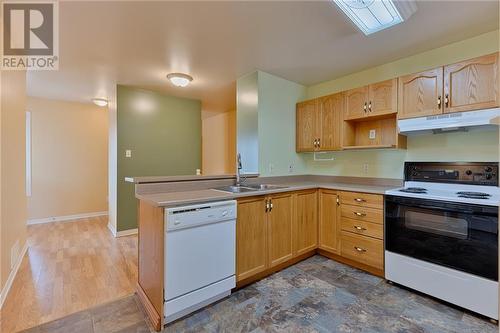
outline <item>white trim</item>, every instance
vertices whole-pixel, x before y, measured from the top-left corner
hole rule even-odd
[[[120,231],[117,232],[115,237],[121,237],[133,235],[138,234],[138,230],[136,227],[135,229],[131,229]]]
[[[108,228],[114,237],[117,237],[116,231],[114,227],[111,223],[110,220],[107,225]]]
[[[31,112],[27,111],[26,114],[26,196],[31,198],[32,194],[32,121]]]
[[[27,221],[27,224],[30,225],[46,223],[57,222],[75,220],[83,219],[87,218],[104,216],[108,215],[108,211],[103,211],[99,212],[95,212],[80,214],[61,216],[52,217],[37,219],[31,219]]]
[[[3,289],[1,290],[0,295],[0,309],[2,308],[5,301],[15,278],[20,267],[23,259],[28,249],[28,242],[26,241],[18,257],[13,269],[11,270],[5,285]]]

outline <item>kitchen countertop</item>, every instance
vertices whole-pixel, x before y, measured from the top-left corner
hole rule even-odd
[[[233,174],[223,174],[219,175],[191,175],[169,176],[156,176],[134,177],[125,177],[125,182],[133,183],[137,184],[158,183],[188,181],[213,180],[228,179],[235,179],[237,175]],[[243,177],[250,178],[254,178],[259,176],[259,174],[244,174]]]
[[[287,188],[281,188],[255,191],[240,193],[231,193],[213,189],[206,189],[190,191],[173,192],[149,194],[135,194],[138,199],[145,201],[154,206],[161,207],[170,207],[216,201],[236,199],[244,197],[257,196],[294,191],[313,189],[317,188],[356,192],[370,193],[375,194],[383,194],[388,190],[397,188],[397,186],[389,186],[371,185],[351,183],[329,182],[318,182],[307,181],[303,182],[278,183],[275,185],[284,186]]]

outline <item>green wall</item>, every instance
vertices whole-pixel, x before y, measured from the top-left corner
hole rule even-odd
[[[186,99],[163,95],[158,93],[122,86],[117,86],[117,110],[118,164],[117,168],[118,180],[117,231],[132,229],[137,227],[137,203],[134,193],[134,184],[125,182],[124,177],[145,176],[191,175],[201,168],[201,102],[197,100]],[[124,152],[128,149],[132,150],[132,157],[126,158]]]
[[[305,155],[295,153],[295,104],[306,96],[306,87],[296,83],[259,71],[258,74],[258,89],[259,103],[258,112],[259,116],[258,120],[259,128],[259,173],[264,176],[294,174],[302,174],[307,173]],[[292,115],[290,118],[290,110],[292,110]],[[292,171],[288,168],[292,165]]]
[[[434,135],[430,134],[414,136],[409,136],[407,150],[354,151],[334,153],[335,161],[314,161],[311,155],[308,155],[307,169],[309,173],[348,176],[382,177],[391,178],[403,178],[403,161],[498,161],[499,157],[498,148],[498,129],[487,131],[480,131],[474,130],[464,133],[451,133]],[[499,51],[499,30],[491,32],[392,62],[333,80],[308,87],[307,94],[308,99],[317,97],[412,73]],[[365,164],[369,165],[366,173],[364,169]]]

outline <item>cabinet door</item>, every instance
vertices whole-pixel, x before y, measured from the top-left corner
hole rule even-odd
[[[335,191],[325,190],[321,190],[319,194],[319,248],[333,253],[340,254],[340,209],[338,196]]]
[[[443,68],[441,67],[435,69],[419,73],[399,77],[398,118],[402,119],[420,117],[434,115],[442,113],[443,101],[442,95],[443,87]]]
[[[378,115],[392,114],[397,112],[397,79],[398,78],[384,81],[369,85],[369,89],[368,114],[373,116]]]
[[[238,201],[237,213],[236,236],[236,266],[237,282],[250,277],[268,268],[268,263],[267,236],[268,230],[267,226],[265,201],[264,197],[257,197],[255,198],[243,199]]]
[[[368,101],[368,86],[352,89],[345,92],[345,119],[353,119],[362,118],[367,115]]]
[[[446,66],[444,69],[444,80],[445,106],[444,111],[447,113],[455,112],[470,111],[480,109],[499,107],[498,72],[498,53],[489,55]]]
[[[295,212],[294,243],[294,251],[295,255],[300,255],[309,251],[313,250],[317,247],[318,221],[318,209],[317,190],[307,191],[296,193],[295,198]]]
[[[293,254],[292,243],[293,203],[292,193],[286,193],[284,194],[269,196],[271,207],[268,213],[268,230],[269,262],[270,267],[273,267],[286,261],[292,259]]]
[[[344,102],[344,95],[341,93],[328,96],[321,99],[321,107],[320,118],[321,130],[319,150],[327,151],[340,150],[342,145],[342,132],[343,124]]]
[[[297,104],[296,115],[296,151],[301,152],[314,151],[316,147],[315,143],[319,138],[318,132],[319,106],[318,100],[313,100],[300,103]]]

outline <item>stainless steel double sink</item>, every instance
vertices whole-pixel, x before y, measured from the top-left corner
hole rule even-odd
[[[250,184],[248,185],[232,185],[216,188],[214,189],[216,190],[233,193],[237,193],[254,192],[267,190],[278,189],[283,189],[288,187],[286,186],[277,185],[269,184]]]

